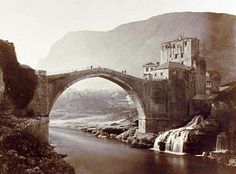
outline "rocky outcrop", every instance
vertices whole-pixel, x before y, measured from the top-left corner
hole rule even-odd
[[[137,125],[138,125],[138,120],[134,120],[132,123],[126,122],[128,121],[116,123],[112,123],[108,125],[105,125],[97,127],[84,127],[80,130],[82,130],[86,132],[91,133],[95,136],[99,138],[107,138],[114,139],[120,141],[124,143],[130,144],[131,147],[138,148],[152,148],[156,137],[157,135],[153,133],[143,133],[139,132]]]
[[[193,130],[191,130],[188,136],[188,139],[185,145],[185,152],[195,154],[202,154],[202,152],[207,151],[215,150],[216,142],[216,138],[218,134],[220,131],[219,125],[217,121],[209,119],[206,119]]]
[[[140,148],[152,148],[154,144],[155,140],[157,136],[157,134],[151,133],[143,133],[138,131],[138,129],[137,129],[133,137],[128,137],[129,141],[131,141],[131,147]]]
[[[208,150],[213,150],[215,147],[216,137],[219,131],[219,127],[218,123],[214,120],[212,120],[208,119],[204,120],[203,116],[198,115],[200,116],[195,116],[187,125],[174,129],[169,130],[164,132],[159,135],[155,141],[154,147],[156,150],[176,153],[180,154],[187,153],[196,154],[200,154],[204,151]]]
[[[22,174],[26,174],[39,173],[37,174],[46,173],[52,174],[56,173],[61,174],[67,173],[70,174],[74,174],[75,172],[72,166],[68,165],[62,158],[63,155],[59,155],[55,152],[53,148],[47,144],[42,142],[37,138],[28,132],[26,129],[29,123],[27,118],[19,118],[12,116],[2,116],[0,120],[0,173]]]
[[[10,97],[14,105],[14,112],[16,115],[20,115],[19,112],[25,108],[31,100],[33,96],[37,83],[37,77],[35,74],[35,70],[27,66],[20,65],[17,59],[14,46],[13,43],[7,42],[9,41],[0,40],[0,68],[2,69],[3,73],[3,78],[5,85],[5,91],[6,95]]]

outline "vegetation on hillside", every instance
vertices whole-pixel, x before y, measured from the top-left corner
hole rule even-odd
[[[18,63],[16,56],[15,49],[13,44],[6,41],[0,40],[0,66],[2,69],[3,73],[3,77],[5,84],[6,89],[6,93],[11,97],[15,105],[16,109],[24,109],[31,100],[33,96],[37,83],[37,77],[35,74],[35,70],[27,66],[23,66]]]

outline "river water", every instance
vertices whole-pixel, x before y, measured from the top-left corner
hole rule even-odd
[[[144,150],[131,148],[127,145],[112,140],[100,139],[96,138],[93,136],[84,132],[54,128],[50,128],[50,143],[56,147],[56,151],[60,153],[64,153],[68,154],[66,161],[70,163],[75,169],[77,174],[236,174],[232,171],[229,171],[220,167],[214,162],[190,155],[180,156],[176,155],[159,153],[159,152],[151,150]]]

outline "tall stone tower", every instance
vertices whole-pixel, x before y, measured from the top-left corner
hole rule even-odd
[[[199,56],[199,39],[195,38],[189,38],[180,36],[178,39],[171,41],[162,43],[161,56],[161,64],[163,64],[167,62],[176,62],[191,68],[196,73],[195,77],[196,85],[196,94],[205,94],[206,92],[206,63],[204,58]]]

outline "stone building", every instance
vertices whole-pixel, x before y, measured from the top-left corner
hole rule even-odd
[[[162,43],[161,54],[161,59],[160,63],[156,64],[152,63],[153,64],[149,63],[143,66],[144,70],[144,78],[150,80],[160,80],[167,79],[167,80],[172,78],[172,76],[177,76],[174,74],[181,74],[181,72],[189,71],[194,75],[196,88],[196,94],[206,94],[206,63],[204,58],[199,55],[199,40],[196,38],[189,38],[180,36],[178,39],[171,41]]]
[[[153,68],[152,75],[153,80],[167,79],[171,79],[175,73],[176,74],[178,72],[182,72],[191,70],[190,69],[190,68],[186,66],[176,62],[167,62],[165,63],[154,69]]]
[[[219,73],[217,71],[213,70],[207,70],[206,73],[206,94],[213,94],[219,91],[219,88],[221,84],[221,77]]]
[[[181,64],[185,65],[189,67],[196,67],[196,62],[198,61],[199,57],[199,40],[195,38],[185,38],[181,36],[178,39],[171,41],[163,43],[162,42],[161,57],[161,64],[165,63],[166,62],[177,62]]]
[[[159,66],[160,63],[158,61],[156,64],[152,62],[150,62],[144,65],[143,66],[143,78],[146,79],[152,79],[152,71]]]

